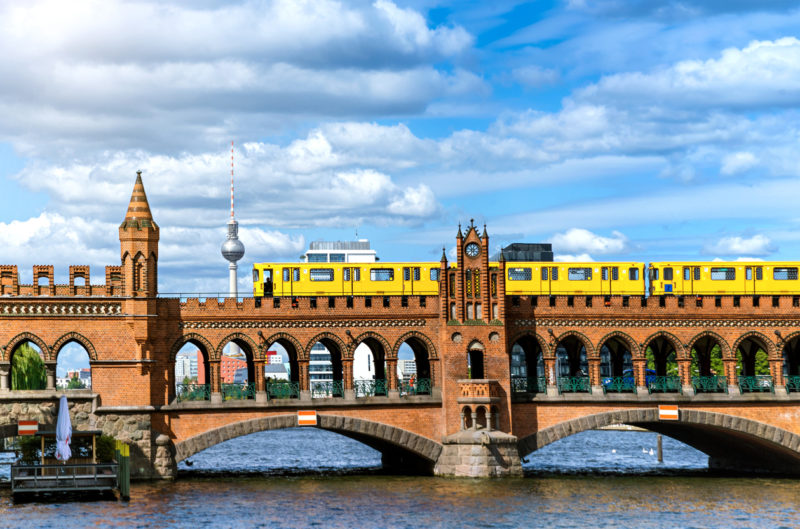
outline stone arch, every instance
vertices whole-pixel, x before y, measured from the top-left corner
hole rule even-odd
[[[523,339],[527,336],[532,339],[537,341],[542,351],[542,356],[548,356],[552,353],[549,345],[545,339],[541,337],[537,332],[531,331],[526,330],[518,333],[508,342],[509,346],[509,351],[514,344]]]
[[[639,344],[629,335],[621,331],[612,331],[601,338],[598,342],[596,349],[597,352],[601,351],[602,347],[610,340],[617,339],[625,343],[628,347],[632,357],[636,358],[640,356],[639,349]]]
[[[206,338],[199,334],[195,333],[190,333],[182,336],[174,342],[170,352],[170,362],[174,363],[177,354],[183,346],[190,342],[194,342],[200,345],[204,348],[209,361],[214,360],[214,355],[216,354],[216,350]]]
[[[278,332],[264,339],[264,355],[267,349],[274,343],[287,342],[293,346],[297,360],[308,360],[308,353],[301,343],[293,336],[283,332]]]
[[[442,450],[442,444],[404,429],[376,422],[356,418],[325,414],[317,414],[318,428],[338,433],[368,445],[383,453],[385,463],[391,463],[390,458],[401,459],[408,458],[420,468],[426,468],[430,473]],[[230,439],[262,431],[298,427],[296,414],[280,415],[247,420],[226,425],[175,443],[175,462],[179,462],[205,449]]]
[[[485,352],[486,348],[485,347],[481,341],[477,339],[473,339],[469,344],[467,348],[468,351],[473,350],[482,351],[480,352]]]
[[[731,354],[735,355],[738,350],[740,345],[748,338],[755,338],[766,346],[767,350],[766,350],[769,359],[773,359],[777,358],[778,353],[774,342],[764,335],[764,334],[757,331],[749,331],[738,337],[731,349]]]
[[[305,350],[305,357],[308,358],[312,347],[318,342],[322,342],[324,340],[329,340],[338,346],[342,359],[352,359],[352,349],[348,347],[342,339],[335,334],[328,332],[323,332],[318,334],[308,341]]]
[[[713,338],[720,346],[723,359],[728,359],[732,357],[731,349],[727,341],[718,334],[710,330],[706,330],[693,337],[686,345],[686,351],[687,355],[691,355],[691,352],[697,342],[704,338]]]
[[[5,347],[5,350],[3,360],[8,362],[11,361],[11,356],[15,349],[21,344],[28,341],[32,342],[40,348],[44,361],[49,362],[54,361],[50,348],[46,345],[44,341],[34,334],[27,332],[23,332],[12,338]]]
[[[259,347],[254,340],[247,335],[239,332],[235,332],[228,335],[220,341],[215,353],[217,358],[221,358],[223,353],[224,348],[227,344],[238,340],[246,344],[250,348],[251,354],[254,360],[263,358],[265,351],[261,351]]]
[[[51,348],[53,352],[54,358],[56,361],[61,348],[70,342],[77,342],[87,351],[90,361],[97,361],[97,354],[95,349],[91,342],[84,336],[76,332],[72,332],[64,335],[57,340]]]
[[[764,423],[727,414],[688,409],[681,409],[678,421],[659,421],[657,408],[639,408],[598,413],[562,422],[518,440],[518,449],[521,457],[561,439],[577,433],[613,424],[625,424],[639,426],[677,439],[709,455],[711,466],[737,468],[741,470],[755,470],[800,473],[800,435]]]
[[[674,349],[677,358],[686,358],[686,351],[681,341],[674,335],[666,331],[661,330],[650,335],[640,344],[639,351],[642,356],[644,356],[648,345],[654,340],[661,337],[670,342]]]
[[[389,355],[391,351],[391,347],[386,339],[381,335],[372,331],[368,331],[361,334],[352,340],[353,350],[354,352],[356,347],[366,340],[368,339],[372,339],[380,343],[380,344],[383,349],[383,353],[386,357],[386,359],[391,359]]]
[[[438,359],[435,346],[431,340],[424,334],[417,331],[410,331],[403,334],[395,343],[392,349],[391,358],[397,358],[398,351],[401,345],[410,339],[416,339],[422,342],[426,349],[430,360],[434,360]]]
[[[589,338],[584,334],[578,331],[573,330],[569,330],[562,333],[555,338],[555,347],[557,348],[559,343],[566,339],[570,337],[574,337],[581,342],[586,350],[586,357],[595,356],[596,352],[594,346]]]

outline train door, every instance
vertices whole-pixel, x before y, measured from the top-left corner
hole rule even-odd
[[[351,296],[355,294],[356,286],[354,284],[360,280],[360,267],[344,267],[342,275],[342,294]]]
[[[550,293],[550,269],[546,266],[542,266],[540,276],[540,287],[539,292],[540,294],[549,295]]]
[[[415,282],[419,281],[421,276],[421,271],[420,267],[403,267],[402,288],[402,294],[407,295],[414,295],[414,286]]]
[[[273,297],[273,284],[272,269],[266,267],[263,271],[263,296],[268,297]],[[255,274],[258,273],[256,269]]]
[[[300,268],[294,268],[284,267],[282,270],[282,286],[279,295],[288,296],[294,296],[299,288],[300,274]]]
[[[745,268],[745,280],[744,293],[752,295],[759,291],[755,282],[762,279],[762,267],[758,266],[749,266]]]
[[[692,267],[688,266],[683,266],[683,283],[681,289],[681,293],[689,295],[694,294],[694,284],[692,272]]]
[[[618,280],[619,272],[619,268],[616,266],[605,266],[601,268],[601,295],[612,295],[614,291],[613,282]]]

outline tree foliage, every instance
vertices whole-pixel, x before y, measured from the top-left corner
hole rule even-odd
[[[44,362],[39,353],[28,343],[24,343],[15,350],[12,357],[11,376],[11,390],[37,390],[46,388],[47,377]]]
[[[67,389],[84,389],[85,385],[78,376],[73,376],[69,381],[68,386],[67,384]]]

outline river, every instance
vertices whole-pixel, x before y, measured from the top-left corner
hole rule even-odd
[[[312,429],[291,429],[254,434],[223,443],[191,458],[191,467],[181,463],[178,481],[133,483],[131,502],[103,501],[42,501],[13,505],[8,490],[0,490],[0,527],[74,528],[95,527],[147,527],[338,528],[501,527],[606,527],[655,528],[696,527],[755,528],[800,527],[800,480],[716,475],[708,471],[704,454],[664,437],[664,463],[659,463],[655,455],[656,435],[648,432],[595,431],[574,435],[532,454],[523,465],[527,477],[517,479],[479,480],[381,475],[379,454],[361,444],[329,432]]]

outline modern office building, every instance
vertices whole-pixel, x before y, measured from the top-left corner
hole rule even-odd
[[[314,241],[310,243],[309,250],[300,258],[305,262],[360,263],[372,263],[378,260],[375,250],[371,249],[369,240],[365,239],[360,239],[356,241]]]

